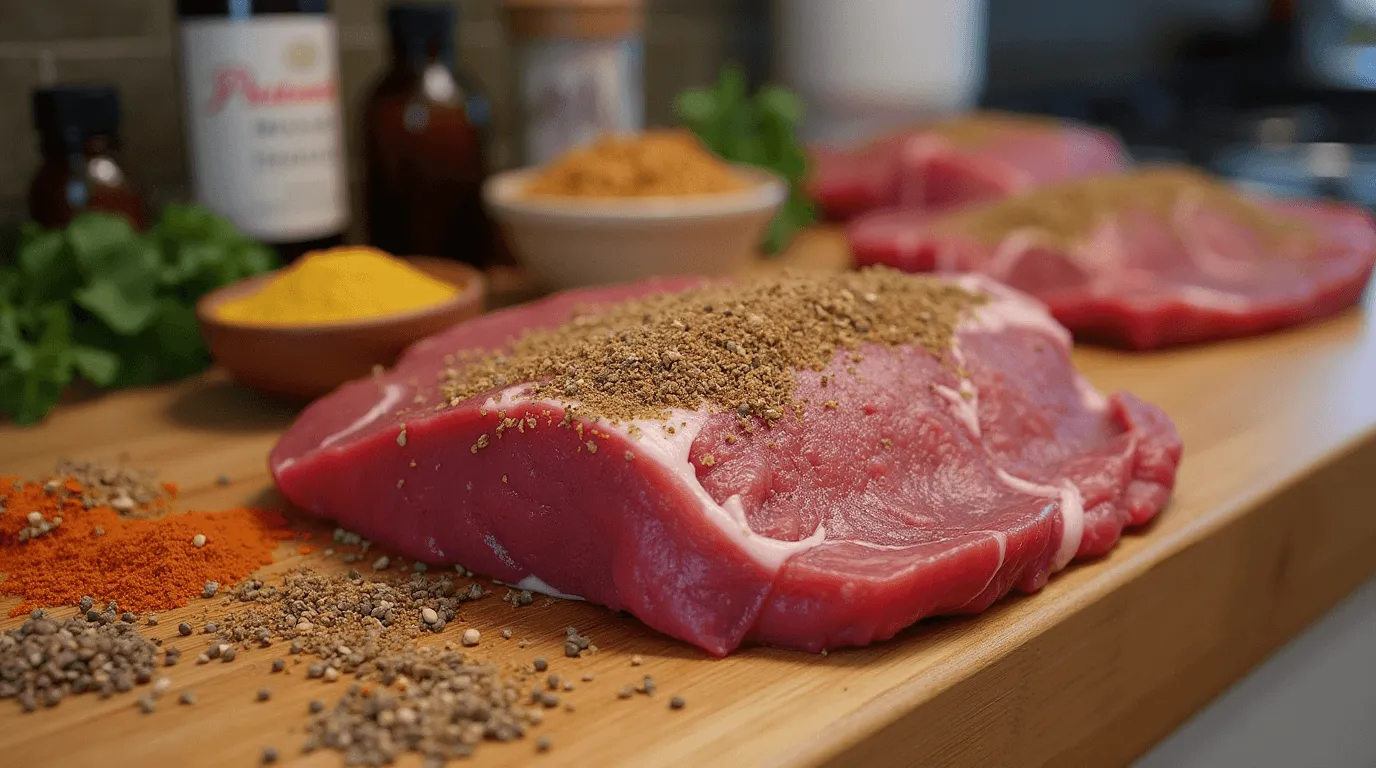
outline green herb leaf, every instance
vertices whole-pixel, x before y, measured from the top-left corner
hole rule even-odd
[[[123,335],[133,335],[147,327],[157,313],[157,304],[154,297],[154,286],[150,283],[123,284],[110,280],[104,280],[89,285],[75,292],[74,299],[77,304],[108,325],[111,329]]]
[[[0,302],[0,414],[9,413],[20,424],[41,419],[59,399],[63,390],[77,374],[100,386],[133,386],[186,376],[204,369],[210,361],[199,335],[193,303],[208,291],[237,279],[266,271],[275,265],[275,253],[238,232],[227,220],[197,205],[171,205],[148,233],[137,233],[121,218],[98,214],[82,214],[62,231],[48,231],[31,223],[23,225],[13,259],[0,259]]]
[[[27,228],[22,238],[17,256],[18,270],[16,280],[23,284],[20,291],[17,284],[14,288],[20,295],[16,298],[32,308],[66,297],[80,282],[80,272],[67,249],[61,232],[44,230],[33,227]]]
[[[763,115],[776,118],[792,128],[796,128],[801,123],[803,115],[803,105],[801,99],[787,89],[772,85],[766,85],[760,89],[756,96],[756,102]]]
[[[141,243],[139,238],[125,218],[97,213],[88,213],[76,217],[67,227],[65,235],[81,272],[88,278],[97,276],[110,277],[105,271],[114,268],[123,273],[143,265],[129,262],[125,248]]]
[[[159,378],[171,379],[180,378],[204,369],[209,362],[200,334],[197,320],[193,308],[171,299],[164,299],[159,305],[155,321],[151,329],[157,348],[161,353],[161,362]]]
[[[724,67],[713,89],[696,88],[683,91],[675,101],[675,110],[682,124],[695,133],[708,148],[726,160],[770,169],[784,177],[790,185],[790,198],[771,223],[763,247],[771,253],[781,249],[801,229],[815,221],[815,210],[805,196],[803,184],[807,171],[806,153],[794,135],[803,115],[803,105],[796,95],[779,86],[764,86],[751,98],[747,97],[744,74],[738,66]]]
[[[117,355],[113,352],[95,347],[77,345],[72,347],[71,351],[72,361],[77,372],[90,382],[103,387],[111,385],[116,379],[119,371],[120,361]]]
[[[44,328],[32,355],[30,369],[19,385],[16,401],[12,404],[14,420],[20,424],[33,423],[45,416],[57,402],[72,377],[72,363],[70,353],[72,326],[70,311],[64,303],[45,306],[38,314]]]
[[[676,114],[695,131],[716,121],[719,115],[717,99],[711,91],[701,88],[687,89],[675,99],[674,108]]]

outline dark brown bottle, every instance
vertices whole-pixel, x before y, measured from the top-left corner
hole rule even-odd
[[[147,224],[145,207],[117,159],[119,118],[119,100],[114,88],[106,86],[60,86],[36,90],[33,94],[34,124],[40,135],[40,145],[43,161],[30,186],[28,199],[30,215],[40,225],[51,228],[66,226],[76,214],[85,211],[100,211],[125,216],[135,228],[143,229]]]
[[[487,100],[456,70],[454,43],[455,10],[447,2],[391,5],[386,16],[392,43],[392,65],[371,93],[364,110],[367,221],[370,243],[393,254],[445,256],[483,267],[494,261],[493,228],[482,209],[481,186],[486,174],[484,147],[489,120]]]

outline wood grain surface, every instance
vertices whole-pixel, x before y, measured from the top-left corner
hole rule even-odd
[[[518,666],[544,655],[564,678],[597,677],[565,695],[578,709],[552,711],[540,731],[554,740],[551,752],[537,756],[531,739],[511,745],[484,745],[472,763],[483,766],[549,765],[804,766],[822,765],[1107,766],[1126,764],[1376,571],[1376,332],[1358,310],[1333,320],[1259,339],[1153,354],[1129,355],[1095,349],[1077,349],[1076,362],[1102,390],[1128,389],[1164,407],[1176,421],[1187,447],[1174,502],[1151,527],[1128,537],[1107,559],[1068,568],[1038,594],[1007,599],[980,617],[923,622],[888,643],[821,656],[754,648],[717,661],[596,606],[538,598],[532,607],[514,608],[493,596],[467,605],[439,641],[476,626],[485,634],[477,654]],[[274,745],[287,765],[332,766],[343,763],[335,753],[298,754],[309,699],[337,697],[343,684],[307,680],[298,666],[286,677],[267,670],[278,649],[246,651],[232,664],[193,665],[206,637],[177,638],[175,625],[185,617],[200,622],[225,610],[221,601],[198,600],[145,631],[187,650],[186,661],[169,671],[173,689],[154,714],[138,713],[134,697],[71,697],[55,709],[22,716],[13,702],[0,702],[0,764],[14,767],[72,765],[256,765],[261,746]],[[275,501],[264,454],[294,414],[212,375],[173,387],[119,393],[66,406],[37,429],[0,428],[0,473],[42,475],[62,456],[110,459],[122,454],[182,485],[181,506],[202,509]],[[834,269],[845,262],[836,232],[812,232],[778,263]],[[564,659],[561,637],[569,624],[592,637],[601,650],[581,660]],[[334,568],[320,553],[299,556],[294,545],[282,547],[271,574],[304,562]],[[616,691],[653,674],[660,693],[620,701]],[[194,689],[197,705],[176,706],[177,693]],[[255,703],[254,691],[271,686],[271,702]],[[687,699],[681,712],[667,708],[672,694]],[[215,486],[221,472],[234,479],[229,487]],[[500,640],[503,627],[513,628],[515,640]]]

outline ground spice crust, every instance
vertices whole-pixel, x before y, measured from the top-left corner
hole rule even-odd
[[[455,364],[441,373],[441,391],[451,407],[473,396],[515,384],[533,382],[523,395],[573,404],[578,416],[609,419],[664,418],[671,408],[727,410],[772,421],[782,417],[792,403],[797,369],[822,370],[840,350],[856,350],[864,344],[919,346],[941,359],[951,347],[956,325],[983,297],[944,280],[905,274],[880,267],[840,275],[800,272],[721,283],[584,310],[558,328],[527,333],[504,351],[455,356]]]
[[[0,496],[5,497],[6,512],[0,518],[0,594],[19,596],[22,602],[8,614],[15,617],[38,607],[76,604],[86,594],[102,602],[114,599],[125,609],[138,612],[176,608],[203,594],[207,581],[233,585],[272,560],[272,554],[282,539],[292,536],[283,517],[272,511],[242,508],[211,512],[190,512],[155,518],[126,518],[109,506],[85,507],[85,489],[72,478],[62,479],[59,484],[17,481],[9,477],[0,481]],[[55,525],[39,538],[20,537],[34,514]],[[205,536],[206,545],[198,548],[192,541],[198,535]]]
[[[1253,228],[1268,243],[1308,242],[1314,234],[1305,223],[1288,218],[1251,200],[1233,188],[1189,168],[1166,165],[1141,169],[1132,173],[1054,184],[1025,194],[953,214],[934,226],[937,230],[966,233],[988,242],[999,242],[1016,231],[1034,228],[1047,244],[1071,249],[1083,242],[1106,217],[1137,208],[1170,222],[1180,201],[1189,195]]]

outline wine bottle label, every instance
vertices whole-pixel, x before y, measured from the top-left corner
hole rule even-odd
[[[341,232],[347,226],[348,208],[339,95],[337,34],[333,20],[327,16],[283,15],[234,20],[194,18],[181,23],[186,115],[196,199],[226,217],[245,233],[269,243],[311,239]]]

